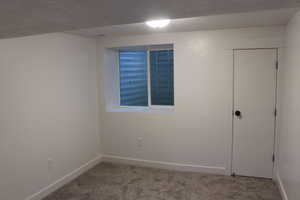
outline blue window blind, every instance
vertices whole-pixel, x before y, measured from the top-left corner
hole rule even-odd
[[[154,51],[150,51],[150,59],[151,81],[151,104],[154,105],[174,105],[174,85],[173,54],[173,50],[158,50]]]
[[[119,51],[119,57],[120,91],[120,106],[148,106],[148,95],[147,72],[147,51]]]

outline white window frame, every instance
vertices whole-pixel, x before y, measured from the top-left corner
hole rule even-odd
[[[144,111],[159,111],[157,112],[164,111],[170,111],[174,110],[175,104],[175,91],[173,92],[174,98],[174,105],[152,105],[151,98],[151,79],[150,60],[150,51],[167,50],[174,50],[174,48],[145,48],[144,50],[148,51],[147,52],[147,82],[148,102],[148,106],[127,106],[121,105],[120,86],[120,70],[119,55],[119,51],[118,54],[118,59],[117,64],[118,70],[117,68],[118,76],[118,92],[119,92],[118,96],[119,100],[118,99],[119,105],[119,111],[124,111],[128,112],[135,111],[139,112],[139,111],[143,112]],[[174,69],[174,62],[173,64],[173,71]],[[175,83],[173,87],[175,88]]]

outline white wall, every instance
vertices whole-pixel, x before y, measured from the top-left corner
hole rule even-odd
[[[100,140],[98,130],[97,108],[96,57],[96,44],[94,40],[65,34],[46,34],[21,38],[0,40],[0,163],[0,200],[23,200],[33,194],[86,163],[99,155]],[[53,163],[48,166],[48,158],[53,159]]]
[[[279,84],[280,88],[279,92],[279,103],[280,109],[278,122],[279,126],[278,130],[279,136],[279,159],[277,176],[283,187],[289,200],[300,200],[300,125],[299,121],[300,105],[300,34],[300,11],[291,20],[287,27],[286,41],[285,60],[284,66],[280,67],[280,80]]]
[[[230,173],[232,121],[231,113],[232,109],[233,58],[232,53],[232,48],[259,48],[282,47],[284,32],[284,27],[267,27],[265,28],[256,28],[177,33],[170,33],[149,35],[105,38],[100,39],[98,48],[100,65],[100,76],[105,87],[100,87],[101,121],[102,132],[101,137],[103,151],[106,156],[116,156],[128,158],[176,163],[193,166],[200,169],[210,169],[215,172]],[[105,60],[105,48],[125,46],[161,44],[174,44],[175,56],[175,111],[167,113],[123,112],[106,112],[104,93],[109,93],[110,88],[109,81],[110,77],[106,70],[108,66]],[[142,138],[141,146],[138,145],[138,138]]]

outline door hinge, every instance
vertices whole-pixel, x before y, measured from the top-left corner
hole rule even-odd
[[[279,67],[279,64],[277,60],[275,65],[277,65],[275,67],[277,71]]]
[[[275,117],[277,117],[277,108],[275,108],[274,113]]]
[[[275,155],[273,154],[272,158],[272,162],[275,162]]]

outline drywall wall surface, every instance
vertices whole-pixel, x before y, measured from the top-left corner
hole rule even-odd
[[[0,163],[0,199],[7,200],[23,200],[78,168],[99,155],[99,140],[97,110],[97,96],[96,57],[96,45],[94,40],[72,35],[55,33],[21,38],[0,40]]]
[[[284,192],[289,200],[296,200],[300,199],[300,158],[299,154],[300,150],[300,125],[299,121],[300,105],[300,65],[300,34],[300,12],[298,12],[291,20],[288,25],[286,30],[285,45],[286,45],[284,57],[284,65],[279,68],[280,72],[279,83],[279,105],[278,126],[279,148],[278,146],[279,153],[277,171],[277,177],[281,183]]]
[[[233,48],[272,48],[282,47],[285,27],[266,27],[264,28],[253,28],[177,33],[172,33],[118,37],[107,37],[99,38],[98,44],[99,76],[102,83],[99,93],[100,112],[102,132],[101,137],[103,152],[106,155],[122,159],[136,159],[142,161],[155,161],[187,165],[202,169],[221,169],[225,174],[230,174],[232,122],[233,87]],[[108,69],[116,64],[115,60],[106,60],[110,55],[108,49],[112,47],[147,45],[155,44],[174,44],[174,70],[175,106],[171,112],[119,112],[122,110],[108,111],[107,106],[112,100],[112,79],[110,73],[114,70]]]

